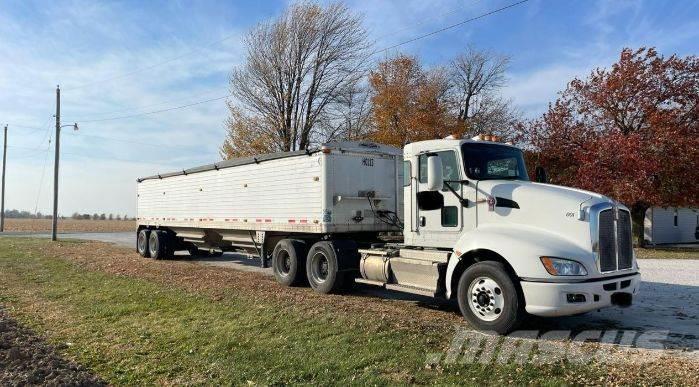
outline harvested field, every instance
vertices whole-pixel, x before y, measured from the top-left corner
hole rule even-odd
[[[58,232],[124,232],[136,230],[136,221],[104,220],[84,220],[66,219],[58,221]],[[5,231],[12,232],[50,232],[52,227],[51,219],[5,219]]]

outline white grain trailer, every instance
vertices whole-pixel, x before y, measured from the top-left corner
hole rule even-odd
[[[346,245],[367,244],[377,240],[377,233],[398,230],[402,209],[402,152],[396,148],[361,142],[342,142],[326,145],[315,151],[286,152],[224,161],[200,167],[138,179],[138,249],[141,254],[158,259],[169,258],[177,250],[189,250],[191,254],[221,254],[225,251],[235,251],[261,257],[264,267],[270,254],[282,239],[282,246],[295,245],[299,253],[322,239],[344,239]]]

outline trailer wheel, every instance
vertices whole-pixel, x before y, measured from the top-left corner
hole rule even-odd
[[[272,266],[275,279],[281,284],[285,286],[297,286],[302,284],[306,281],[305,263],[307,247],[305,242],[300,240],[283,239],[278,242],[273,251],[272,258]]]
[[[141,256],[145,258],[149,258],[150,254],[148,244],[150,231],[147,229],[143,229],[138,232],[137,237],[137,251]]]
[[[345,278],[344,273],[339,271],[339,261],[332,243],[327,241],[321,241],[314,244],[311,248],[307,256],[306,263],[306,273],[310,284],[313,289],[320,293],[336,293],[344,288]]]
[[[157,260],[170,259],[173,255],[173,244],[169,234],[165,231],[159,230],[150,231],[150,235],[148,243],[148,249],[151,257]]]
[[[502,263],[493,261],[485,261],[474,264],[464,271],[460,279],[457,292],[458,303],[462,314],[471,325],[480,330],[494,331],[500,334],[506,334],[515,329],[522,321],[525,315],[515,284]]]

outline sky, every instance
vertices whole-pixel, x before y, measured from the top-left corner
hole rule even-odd
[[[218,149],[225,135],[226,101],[230,71],[245,61],[243,38],[250,28],[281,13],[290,1],[80,1],[47,1],[7,0],[0,2],[0,124],[9,126],[5,208],[51,213],[53,181],[56,87],[61,86],[61,122],[66,125],[78,121],[79,131],[67,126],[61,131],[59,213],[68,216],[74,212],[136,215],[136,178],[219,161]],[[528,118],[540,115],[573,77],[584,77],[597,67],[608,67],[616,61],[623,47],[654,46],[663,55],[696,55],[699,48],[699,1],[675,0],[629,1],[613,0],[532,0],[509,9],[392,49],[387,55],[401,53],[418,56],[426,66],[444,65],[469,46],[509,56],[508,83],[502,91]],[[385,48],[513,3],[518,0],[445,0],[423,1],[347,0],[348,8],[362,15],[375,49]],[[196,103],[186,108],[167,110]]]

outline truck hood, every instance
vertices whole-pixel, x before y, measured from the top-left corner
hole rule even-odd
[[[544,209],[550,209],[554,206],[559,206],[567,208],[575,207],[578,211],[584,202],[587,205],[603,201],[610,201],[612,200],[598,193],[562,186],[524,181],[500,180],[487,180],[478,182],[477,189],[479,194],[482,194],[514,201],[524,210],[523,206],[531,206]]]
[[[590,238],[589,223],[581,216],[581,210],[600,202],[608,202],[612,200],[597,193],[561,186],[523,181],[499,180],[488,180],[477,182],[477,221],[478,227],[493,225],[508,227],[536,228],[543,232],[555,234],[586,249],[590,249]],[[495,199],[495,205],[491,206],[488,201],[491,197]]]

